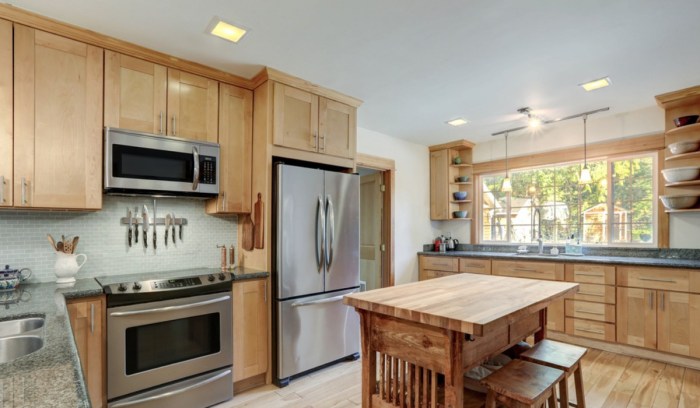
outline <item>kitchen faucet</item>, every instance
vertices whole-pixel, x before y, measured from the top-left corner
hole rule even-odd
[[[535,225],[535,218],[537,215],[537,232],[538,240],[537,238],[538,246],[538,253],[543,255],[543,242],[541,230],[541,208],[536,208],[533,213],[531,223],[531,230],[532,238],[533,242],[535,233],[534,231]]]

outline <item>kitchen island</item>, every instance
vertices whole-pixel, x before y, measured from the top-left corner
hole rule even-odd
[[[546,307],[554,300],[576,292],[579,284],[566,282],[548,282],[535,280],[464,273],[453,276],[347,295],[344,299],[345,303],[356,308],[361,318],[362,344],[362,407],[404,406],[411,400],[417,406],[463,407],[463,374],[481,363],[491,356],[505,350],[533,333],[537,342],[546,336]],[[440,384],[439,376],[444,376],[444,385]]]

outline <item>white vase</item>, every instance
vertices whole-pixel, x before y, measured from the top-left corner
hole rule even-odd
[[[57,279],[56,283],[70,283],[75,282],[75,276],[80,268],[83,266],[87,259],[87,255],[83,254],[69,254],[62,252],[56,252],[57,257],[55,262],[54,269]],[[78,263],[78,257],[84,257],[81,263]]]

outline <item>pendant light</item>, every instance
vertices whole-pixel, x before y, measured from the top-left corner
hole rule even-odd
[[[504,192],[511,192],[512,190],[511,180],[510,180],[508,172],[508,134],[506,131],[505,138],[505,158],[506,176],[503,181],[501,191]]]
[[[579,179],[579,184],[588,184],[592,182],[592,179],[590,171],[587,165],[587,134],[586,129],[587,115],[583,115],[584,133],[584,165],[581,171]]]

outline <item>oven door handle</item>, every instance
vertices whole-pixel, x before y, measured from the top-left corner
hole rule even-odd
[[[129,316],[145,314],[157,313],[161,313],[193,308],[197,307],[216,303],[228,300],[232,298],[228,295],[221,297],[204,301],[183,305],[174,306],[170,306],[159,308],[142,310],[121,312],[111,312],[109,316],[118,317]]]
[[[145,398],[140,399],[111,405],[111,408],[115,408],[126,407],[145,403],[150,402],[184,393],[218,380],[230,374],[231,374],[231,370],[229,369],[212,377],[206,379],[202,381],[177,390]]]

